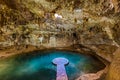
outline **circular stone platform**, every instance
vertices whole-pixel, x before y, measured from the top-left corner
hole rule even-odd
[[[63,65],[61,64],[66,65],[69,63],[69,60],[65,58],[60,57],[58,58],[53,59],[52,63],[56,65]]]

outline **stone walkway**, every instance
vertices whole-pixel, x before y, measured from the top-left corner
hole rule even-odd
[[[65,65],[66,65],[70,62],[65,58],[56,58],[52,61],[53,63],[53,64],[57,65],[57,76],[56,80],[68,80],[67,73],[66,75]]]

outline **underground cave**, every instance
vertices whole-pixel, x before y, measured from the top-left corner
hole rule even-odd
[[[0,80],[120,80],[120,75],[119,77],[120,71],[120,0],[0,0]],[[64,60],[68,62],[65,65]]]

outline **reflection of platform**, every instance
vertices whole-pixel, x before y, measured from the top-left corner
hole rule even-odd
[[[57,65],[57,76],[56,80],[68,80],[67,73],[66,75],[65,64],[66,66],[69,62],[68,59],[60,57],[61,58],[55,58],[53,61],[52,60],[53,64]]]

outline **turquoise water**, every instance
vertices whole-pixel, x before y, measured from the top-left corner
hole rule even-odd
[[[69,64],[66,66],[66,70],[69,78],[69,80],[74,80],[81,74],[87,73],[90,72],[97,72],[99,70],[104,68],[105,66],[104,64],[97,59],[91,56],[85,55],[79,53],[79,54],[75,52],[63,51],[35,51],[28,54],[21,54],[11,57],[10,57],[6,59],[0,59],[0,80],[55,80],[56,76],[56,66],[53,65],[52,62],[53,59],[59,57],[63,57],[68,59],[69,60]]]

